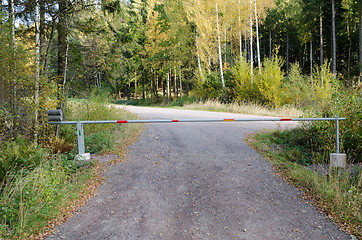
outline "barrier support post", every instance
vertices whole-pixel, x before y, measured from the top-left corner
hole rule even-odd
[[[345,168],[347,165],[347,160],[346,162],[347,157],[346,154],[340,153],[340,149],[339,144],[340,146],[339,135],[339,118],[336,114],[335,118],[336,142],[336,153],[331,153],[330,156],[330,163],[331,167],[340,167]]]
[[[336,153],[338,154],[340,153],[339,148],[339,144],[340,146],[339,141],[339,122],[337,114],[335,117],[336,118],[335,123],[336,139]]]
[[[84,130],[82,121],[77,121],[77,127],[78,145],[78,154],[76,157],[77,160],[90,160],[90,153],[85,153],[84,135]]]

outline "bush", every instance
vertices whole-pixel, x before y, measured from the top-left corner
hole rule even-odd
[[[362,126],[361,122],[362,116],[362,92],[358,89],[354,89],[350,90],[343,90],[334,94],[332,98],[324,109],[317,115],[324,117],[333,117],[336,115],[347,118],[345,120],[340,122],[340,135],[342,146],[342,151],[348,154],[348,157],[351,162],[362,163]],[[310,138],[313,139],[312,146],[319,151],[331,152],[335,150],[335,126],[334,122],[319,121],[321,122],[313,122],[309,124],[309,130]]]
[[[284,78],[284,74],[281,69],[283,62],[279,57],[275,55],[272,59],[265,59],[261,70],[256,76],[256,83],[260,92],[263,97],[263,101],[267,104],[271,106],[276,107],[280,106],[281,102],[281,95],[282,91],[281,86]]]
[[[257,100],[259,100],[261,96],[260,92],[256,84],[255,83],[255,79],[252,78],[255,77],[251,75],[250,64],[248,63],[243,59],[242,59],[234,66],[233,71],[235,82],[235,93],[236,99],[239,103],[244,102],[261,102]]]

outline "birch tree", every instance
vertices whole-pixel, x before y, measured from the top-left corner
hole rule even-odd
[[[35,57],[35,98],[34,96],[35,102],[35,115],[34,113],[35,119],[35,132],[34,137],[36,144],[38,140],[38,130],[39,126],[38,122],[39,100],[39,91],[40,71],[40,30],[39,26],[40,22],[40,4],[39,0],[36,0],[35,5]]]
[[[223,69],[222,55],[221,50],[221,44],[219,24],[219,18],[218,7],[217,3],[215,4],[216,8],[216,23],[217,27],[218,43],[219,57],[220,71],[221,79],[223,88],[225,88],[225,84],[224,80]]]
[[[258,17],[257,10],[257,9],[256,0],[254,0],[255,19],[256,23],[255,22],[256,28],[256,32],[257,48],[257,56],[258,54],[257,58],[259,71],[260,73],[261,69],[260,66],[261,68],[260,52],[259,35]]]

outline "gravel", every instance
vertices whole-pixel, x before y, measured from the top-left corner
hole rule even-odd
[[[143,134],[135,144],[129,147],[126,161],[111,167],[105,174],[106,180],[92,199],[65,223],[57,227],[55,232],[48,239],[181,239],[351,239],[343,232],[324,215],[313,209],[311,205],[301,198],[301,192],[288,184],[275,175],[269,163],[244,142],[245,135],[258,130],[293,127],[293,124],[265,122],[244,123],[182,123],[148,124]],[[163,118],[251,118],[256,116],[170,109],[133,107],[125,107],[131,111],[136,113],[142,118],[148,119]]]

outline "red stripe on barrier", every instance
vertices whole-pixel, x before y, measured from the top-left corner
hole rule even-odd
[[[172,120],[172,122],[179,122],[179,120]]]
[[[117,123],[128,123],[128,121],[127,120],[123,120],[121,121],[117,121]]]
[[[233,119],[224,119],[224,121],[236,121]]]
[[[292,121],[292,119],[290,118],[282,118],[281,121]]]

